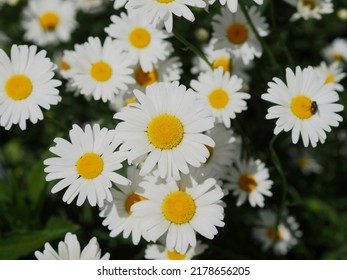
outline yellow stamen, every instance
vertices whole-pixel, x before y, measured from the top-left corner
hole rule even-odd
[[[87,179],[93,179],[97,177],[102,173],[104,166],[104,162],[102,158],[98,154],[94,153],[86,153],[82,156],[81,156],[77,162],[76,167],[78,173],[82,178]]]
[[[157,82],[158,76],[158,74],[156,70],[155,69],[149,72],[144,72],[141,67],[138,67],[135,71],[135,78],[138,84],[145,87]]]
[[[227,37],[231,43],[238,45],[242,44],[247,41],[248,37],[248,30],[245,25],[239,23],[235,23],[231,25],[230,25],[228,29],[227,30]]]
[[[109,64],[103,61],[100,61],[93,64],[92,65],[90,70],[90,74],[92,77],[94,79],[99,82],[103,82],[107,81],[111,78],[112,74],[112,69]]]
[[[312,112],[312,103],[311,99],[307,97],[302,95],[299,95],[293,98],[290,106],[291,110],[295,116],[299,118],[304,120],[309,118],[313,115]]]
[[[146,200],[148,199],[140,195],[133,193],[132,192],[127,198],[125,202],[125,208],[129,216],[132,214],[131,207],[134,204],[140,201]]]
[[[267,231],[267,235],[269,239],[273,241],[280,240],[282,237],[282,232],[278,229],[277,228],[277,232],[274,227],[269,227]]]
[[[181,254],[176,251],[177,250],[172,251],[166,250],[167,256],[169,260],[185,260],[186,256],[186,254]]]
[[[130,42],[134,47],[142,49],[143,48],[147,47],[150,43],[151,39],[151,35],[150,34],[146,29],[141,27],[137,27],[130,32],[129,36],[129,40]]]
[[[241,189],[247,192],[251,192],[256,189],[257,185],[257,183],[253,175],[251,174],[246,173],[241,176],[239,180],[239,185]]]
[[[221,57],[214,60],[214,61],[212,65],[214,69],[216,69],[220,67],[222,67],[224,72],[231,72],[232,70],[232,62],[230,58],[225,57]]]
[[[227,92],[225,90],[221,89],[214,89],[209,95],[208,99],[211,106],[216,109],[221,109],[225,108],[228,104],[229,100],[229,96]]]
[[[54,12],[47,12],[43,14],[39,17],[40,23],[43,29],[47,31],[52,31],[56,28],[59,23],[59,16]]]
[[[333,75],[328,75],[325,81],[325,84],[331,83],[335,82],[335,79]]]
[[[32,93],[33,87],[31,80],[26,76],[21,74],[16,74],[14,75],[8,79],[5,85],[5,89],[7,96],[11,98],[16,101],[25,99]]]

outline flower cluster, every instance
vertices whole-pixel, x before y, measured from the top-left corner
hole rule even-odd
[[[286,174],[274,146],[276,137],[283,132],[291,132],[291,146],[302,140],[304,148],[317,148],[328,141],[328,134],[339,127],[343,121],[340,96],[344,91],[343,80],[346,76],[344,69],[347,58],[347,39],[340,37],[326,44],[318,55],[320,63],[306,64],[295,63],[288,49],[281,45],[289,60],[281,64],[269,47],[268,41],[276,39],[275,18],[269,19],[264,12],[271,1],[216,0],[116,0],[112,1],[32,0],[23,3],[20,23],[25,43],[7,41],[8,49],[0,49],[0,126],[7,131],[19,128],[19,133],[30,131],[38,121],[49,118],[60,128],[45,144],[50,146],[43,161],[46,184],[56,199],[61,193],[64,207],[71,208],[74,200],[78,210],[89,206],[102,220],[99,225],[111,238],[128,239],[127,247],[145,245],[144,258],[180,260],[195,258],[207,251],[219,234],[230,230],[233,218],[229,210],[236,216],[243,210],[257,216],[248,235],[261,243],[262,249],[278,255],[287,254],[303,236],[299,224],[286,208],[290,174]],[[109,252],[102,256],[96,237],[92,237],[82,252],[76,235],[68,232],[56,251],[46,242],[44,252],[35,251],[36,259],[110,259]],[[333,0],[283,0],[293,7],[291,16],[286,19],[292,25],[302,22],[322,20],[334,11]],[[182,35],[179,28],[198,20],[201,13],[209,16],[210,32],[199,48]],[[303,177],[321,173],[322,167],[309,152],[291,154]],[[98,18],[101,13],[110,15],[97,34],[92,30],[80,40],[74,38],[81,27],[79,16]],[[80,111],[86,117],[80,119],[69,113],[64,116],[65,112]],[[195,52],[187,60],[181,53],[187,50]],[[272,73],[266,81],[260,69]],[[270,150],[261,146],[261,142],[269,143]],[[89,109],[96,105],[95,113],[89,115]],[[263,119],[258,118],[254,112],[262,112]],[[179,49],[178,43],[184,44],[187,49]]]

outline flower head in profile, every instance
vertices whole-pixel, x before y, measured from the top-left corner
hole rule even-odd
[[[81,246],[78,240],[76,235],[69,232],[65,235],[64,241],[60,241],[58,245],[58,251],[55,251],[51,245],[47,242],[45,245],[43,252],[35,251],[35,257],[39,260],[108,260],[111,254],[107,253],[101,256],[101,250],[98,242],[96,238],[97,237],[93,237],[81,252]]]
[[[283,0],[286,2],[297,9],[296,13],[293,14],[291,18],[292,21],[295,21],[301,18],[305,20],[311,19],[315,19],[319,20],[321,19],[323,14],[330,14],[334,12],[333,3],[329,0]]]
[[[295,145],[301,135],[305,148],[310,144],[315,148],[318,142],[324,143],[327,137],[326,133],[331,131],[331,127],[337,127],[343,118],[337,113],[343,110],[343,106],[336,103],[339,99],[338,95],[334,90],[334,85],[331,83],[326,84],[324,77],[319,78],[312,67],[308,67],[303,69],[297,66],[294,73],[290,68],[286,68],[286,84],[278,78],[274,78],[272,82],[268,83],[269,88],[267,92],[260,97],[265,100],[276,104],[268,109],[267,119],[277,119],[274,134],[276,135],[283,131],[291,131],[292,141]]]
[[[155,64],[166,59],[171,54],[172,50],[171,44],[165,40],[170,35],[158,28],[153,24],[147,22],[144,18],[132,13],[128,15],[125,13],[121,13],[120,16],[113,15],[111,18],[112,24],[105,28],[106,33],[115,40],[116,44],[123,50],[129,53],[129,56],[133,58],[133,63],[135,64],[139,63],[143,71],[148,72],[152,71]]]
[[[143,181],[143,177],[139,176],[139,171],[136,167],[130,166],[127,170],[127,178],[131,181],[131,185],[115,184],[117,188],[111,188],[112,197],[112,201],[106,201],[100,212],[100,217],[104,218],[103,225],[108,227],[111,237],[115,237],[123,232],[123,238],[128,238],[131,234],[133,244],[137,245],[141,238],[142,234],[140,226],[141,220],[137,217],[133,217],[131,207],[138,202],[146,199],[143,195],[143,189],[141,186],[141,182]]]
[[[114,141],[115,131],[102,128],[97,124],[93,125],[85,125],[84,131],[79,125],[74,125],[69,134],[71,142],[59,137],[53,140],[57,144],[49,149],[56,157],[49,158],[44,161],[47,181],[56,180],[60,181],[53,186],[51,192],[56,193],[66,188],[63,198],[63,201],[69,204],[77,197],[77,205],[81,206],[87,198],[90,205],[102,207],[105,201],[112,201],[112,195],[110,189],[113,183],[125,185],[129,185],[131,181],[114,171],[122,168],[121,162],[126,159],[126,155],[122,152],[116,151],[120,142]]]
[[[132,77],[133,69],[130,67],[133,65],[133,61],[126,52],[121,49],[116,42],[109,37],[106,38],[103,45],[98,37],[89,37],[87,42],[82,45],[75,48],[75,52],[71,66],[73,85],[79,89],[81,94],[87,97],[92,97],[96,100],[101,100],[104,102],[111,101],[120,91],[128,89],[128,84],[134,83],[134,79]]]
[[[206,162],[209,152],[206,146],[214,147],[214,141],[208,136],[203,133],[214,126],[214,121],[209,110],[205,107],[203,103],[198,101],[196,93],[177,82],[167,83],[162,82],[151,85],[146,88],[146,94],[135,89],[134,93],[138,103],[132,103],[125,107],[119,112],[115,114],[114,118],[122,120],[116,127],[116,137],[124,143],[120,147],[120,151],[128,151],[128,163],[136,163],[140,159],[143,161],[139,175],[143,176],[158,167],[160,177],[165,178],[174,178],[178,180],[180,177],[180,173],[189,174],[189,166],[199,167],[202,163]]]
[[[277,255],[283,255],[287,254],[290,249],[297,244],[299,238],[301,237],[302,233],[299,229],[299,225],[293,216],[289,216],[285,211],[282,221],[278,226],[277,231],[275,227],[276,225],[276,214],[271,210],[266,209],[258,211],[258,219],[252,233],[254,238],[259,242],[260,242],[264,251],[271,249]]]
[[[72,33],[77,26],[76,15],[76,9],[75,4],[70,1],[62,0],[30,0],[24,11],[22,23],[23,29],[25,30],[24,37],[25,39],[34,43],[40,46],[45,46],[51,44],[56,44],[60,42],[66,42],[70,40]]]
[[[250,99],[250,94],[241,91],[243,81],[235,75],[232,75],[228,72],[224,72],[222,68],[220,67],[212,72],[211,71],[200,74],[197,80],[192,80],[190,86],[198,93],[198,97],[212,113],[215,118],[216,123],[222,123],[229,129],[231,125],[231,119],[235,119],[237,114],[247,109],[247,104],[245,100]]]
[[[333,61],[343,62],[347,62],[347,39],[343,38],[335,38],[331,43],[324,48],[323,47],[322,53],[323,57],[329,62],[335,62]]]
[[[197,246],[192,247],[190,246],[186,253],[182,254],[174,250],[172,251],[168,250],[164,244],[165,244],[165,240],[162,242],[158,242],[155,244],[148,244],[145,250],[145,259],[164,260],[190,260],[203,253],[208,247],[206,244],[202,244],[201,240],[197,240],[196,245]]]
[[[247,20],[241,10],[235,13],[231,13],[228,8],[222,7],[221,10],[221,14],[216,14],[213,18],[212,26],[213,28],[212,38],[216,39],[215,48],[218,49],[228,49],[237,57],[242,58],[244,64],[248,64],[257,57],[261,57],[263,51],[261,46]],[[265,17],[262,16],[255,6],[251,6],[248,11],[258,32],[261,37],[267,36],[269,32],[269,27],[265,20]]]
[[[315,67],[315,71],[318,77],[322,77],[325,78],[325,82],[326,84],[331,83],[334,85],[334,90],[341,92],[345,90],[343,86],[340,82],[346,77],[346,73],[344,72],[341,64],[339,61],[335,61],[328,65],[327,63],[323,61],[320,65]]]
[[[77,8],[80,10],[81,10],[86,13],[95,13],[101,10],[103,6],[103,0],[77,0],[76,3]]]
[[[223,185],[226,189],[231,190],[234,196],[237,196],[237,200],[236,205],[240,206],[248,200],[249,204],[253,207],[259,206],[260,207],[264,207],[264,197],[266,196],[271,197],[272,195],[271,189],[273,181],[269,179],[269,172],[264,163],[260,159],[254,160],[255,159],[243,160],[239,159],[235,161],[234,166],[230,168],[227,176],[226,177],[227,183]]]
[[[172,179],[162,183],[154,184],[152,182],[142,185],[145,191],[144,195],[147,199],[134,204],[131,209],[134,215],[141,218],[141,226],[145,233],[144,237],[149,241],[156,241],[161,237],[165,235],[165,246],[167,250],[181,254],[186,254],[189,246],[194,247],[197,245],[196,234],[198,233],[209,239],[213,239],[218,232],[217,227],[224,227],[224,209],[221,204],[224,193],[214,178],[210,178],[206,179],[202,177],[197,178],[191,174],[184,175],[180,181],[176,181]]]
[[[25,130],[27,119],[35,124],[44,117],[41,108],[48,110],[53,105],[57,104],[62,100],[57,87],[61,85],[61,81],[53,79],[54,71],[56,67],[48,57],[46,57],[47,52],[43,50],[38,52],[36,46],[18,45],[12,45],[10,57],[0,48],[0,125],[8,130],[15,124],[19,125],[20,129]]]
[[[184,18],[190,21],[194,21],[195,19],[194,15],[188,6],[203,8],[207,5],[204,0],[129,0],[125,7],[129,10],[140,15],[145,18],[145,20],[155,25],[159,24],[164,23],[167,32],[171,33],[173,28],[173,15]]]

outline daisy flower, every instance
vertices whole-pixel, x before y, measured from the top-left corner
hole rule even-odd
[[[297,160],[297,164],[304,175],[308,175],[313,173],[318,174],[320,174],[321,173],[323,168],[322,167],[313,157],[314,156],[305,153],[297,157],[296,162]]]
[[[321,77],[325,78],[325,83],[332,83],[334,86],[334,90],[336,91],[340,91],[340,92],[344,91],[344,86],[339,82],[346,77],[346,73],[342,70],[341,63],[337,61],[335,61],[329,65],[327,65],[327,63],[323,61],[320,65],[314,68],[314,69],[316,73],[319,78]]]
[[[187,174],[189,171],[188,165],[197,167],[206,162],[209,152],[206,146],[214,147],[214,141],[209,137],[203,134],[207,130],[213,127],[214,120],[209,111],[202,102],[197,101],[197,93],[176,82],[170,83],[157,83],[146,88],[146,94],[136,90],[134,92],[135,96],[139,103],[134,103],[124,108],[119,112],[115,114],[114,118],[122,120],[116,127],[116,132],[117,138],[124,142],[119,149],[125,152],[129,150],[128,157],[129,164],[141,157],[145,157],[140,173],[141,177],[151,171],[157,166],[159,170],[160,177],[180,179],[180,172]]]
[[[227,4],[228,9],[233,13],[235,13],[237,11],[238,7],[238,0],[219,0],[220,4],[223,6],[225,6]],[[261,5],[263,4],[263,0],[252,0],[259,5]],[[208,0],[209,5],[215,4],[216,0]]]
[[[76,3],[77,8],[87,13],[91,13],[99,11],[103,6],[103,0],[77,0]]]
[[[201,173],[208,177],[212,177],[218,180],[219,179],[225,178],[228,169],[231,165],[235,158],[237,145],[236,147],[235,142],[234,132],[230,129],[226,129],[222,124],[217,124],[211,129],[206,132],[206,135],[210,136],[215,142],[215,147],[211,147],[207,146],[210,154],[206,162],[199,168]]]
[[[254,229],[252,233],[254,238],[262,244],[262,250],[267,250],[271,248],[276,255],[285,255],[291,248],[297,244],[299,238],[302,234],[299,229],[299,225],[296,221],[295,218],[286,214],[282,222],[278,225],[277,234],[275,229],[276,221],[276,216],[274,212],[270,210],[260,210],[258,213],[258,220]]]
[[[113,183],[125,185],[129,185],[130,181],[114,171],[122,168],[121,162],[126,159],[125,154],[116,150],[120,142],[114,141],[115,131],[102,128],[97,124],[93,125],[86,125],[84,130],[77,125],[73,125],[73,127],[69,134],[71,142],[59,137],[54,139],[56,145],[48,149],[57,156],[45,160],[44,163],[47,167],[43,170],[47,173],[46,180],[49,181],[59,179],[60,181],[52,187],[51,193],[56,193],[67,188],[63,197],[63,201],[69,204],[78,196],[76,205],[81,206],[87,198],[91,206],[97,205],[101,208],[104,204],[104,200],[112,201],[112,195],[110,189]]]
[[[8,4],[12,6],[14,6],[18,4],[19,0],[0,0],[0,7],[4,4]]]
[[[115,111],[120,111],[123,107],[135,102],[136,102],[136,98],[133,93],[133,89],[137,89],[145,92],[146,87],[154,84],[160,82],[171,82],[180,80],[182,72],[182,64],[178,57],[173,57],[164,61],[160,61],[153,69],[152,71],[146,72],[142,69],[140,65],[134,67],[133,77],[135,80],[135,84],[129,85],[129,89],[118,96],[114,100],[110,102],[110,108]]]
[[[142,185],[145,190],[145,196],[147,199],[134,204],[131,209],[134,215],[141,218],[141,226],[145,233],[145,238],[149,241],[156,241],[161,237],[166,234],[165,248],[170,251],[175,251],[180,254],[185,254],[190,246],[194,247],[197,245],[196,238],[196,232],[209,239],[213,239],[218,232],[217,227],[224,227],[224,209],[220,204],[224,194],[222,190],[217,184],[216,180],[212,178],[199,182],[191,175],[186,175],[178,182],[172,179],[164,183],[155,185],[151,182]]]
[[[194,21],[195,19],[194,15],[191,11],[187,6],[203,8],[207,5],[203,0],[129,0],[125,7],[129,10],[131,10],[145,18],[145,20],[156,25],[160,23],[164,23],[167,32],[171,33],[173,28],[173,14],[179,17],[183,17],[190,21]]]
[[[55,66],[50,59],[46,57],[47,52],[43,50],[37,52],[37,46],[16,45],[12,45],[10,58],[1,48],[0,50],[0,125],[9,130],[13,124],[18,124],[21,130],[26,130],[26,121],[29,120],[34,124],[43,119],[43,115],[41,107],[47,110],[51,108],[49,106],[58,104],[61,100],[57,87],[61,85],[61,81],[53,79]]]
[[[102,224],[108,227],[111,237],[115,237],[123,232],[123,237],[127,238],[132,234],[132,242],[136,245],[138,244],[141,238],[140,220],[132,215],[131,206],[138,202],[146,199],[143,195],[143,190],[140,186],[143,177],[139,176],[139,171],[133,165],[127,168],[127,178],[131,181],[131,185],[126,185],[116,184],[117,189],[111,189],[113,200],[105,203],[104,207],[100,210],[100,217],[105,218]]]
[[[322,50],[322,54],[323,56],[328,62],[339,61],[347,62],[347,39],[343,38],[337,38],[333,40],[333,42]]]
[[[312,19],[317,19],[317,20],[321,19],[323,14],[330,14],[334,12],[333,3],[329,0],[284,0],[284,1],[292,6],[296,7],[297,11],[297,12],[292,15],[291,20],[291,21],[295,21],[301,18],[305,20]]]
[[[243,160],[239,159],[235,161],[235,165],[230,168],[226,179],[228,183],[224,184],[224,187],[232,191],[233,195],[237,197],[237,201],[236,205],[241,206],[247,199],[252,207],[260,206],[258,207],[264,207],[264,196],[272,197],[271,189],[273,181],[269,179],[269,172],[264,163],[260,159],[255,160],[251,158],[252,159],[247,160]]]
[[[76,235],[69,232],[65,236],[64,241],[60,241],[58,245],[58,252],[53,249],[51,245],[47,242],[45,245],[43,252],[37,251],[34,252],[35,256],[38,260],[109,260],[111,254],[107,253],[101,257],[101,250],[96,238],[96,237],[91,238],[88,244],[84,248],[81,253],[81,247]]]
[[[206,47],[204,47],[203,51],[207,58],[211,63],[214,69],[221,67],[224,72],[229,72],[236,75],[241,78],[247,82],[249,82],[250,78],[246,71],[251,68],[251,63],[247,65],[244,64],[241,58],[235,56],[235,54],[231,53],[226,49],[215,49],[215,45],[217,41],[216,39],[212,39]],[[211,71],[211,67],[200,57],[196,56],[193,60],[193,66],[190,71],[194,74],[199,74],[202,72],[206,72]]]
[[[25,31],[24,36],[25,40],[31,41],[40,46],[59,43],[60,42],[66,42],[70,40],[71,34],[77,26],[77,22],[75,18],[76,14],[76,7],[71,1],[57,0],[52,0],[48,1],[44,0],[32,0],[28,1],[28,5],[25,9],[23,15],[22,26]]]
[[[262,49],[261,45],[257,39],[242,11],[238,11],[235,13],[231,13],[227,8],[221,7],[221,14],[216,14],[213,18],[212,26],[213,30],[212,37],[217,40],[215,47],[217,49],[230,49],[230,51],[238,57],[242,58],[244,64],[248,64],[256,57],[260,57],[262,54]],[[262,16],[255,6],[251,6],[248,12],[254,23],[260,36],[263,37],[268,35],[269,31],[268,32],[269,26],[265,21],[265,17]]]
[[[125,6],[125,4],[129,1],[127,0],[109,0],[114,2],[114,9],[119,9]]]
[[[229,129],[231,125],[230,119],[236,118],[236,113],[240,113],[245,110],[247,110],[247,104],[245,100],[250,98],[250,94],[241,92],[243,81],[235,75],[231,76],[229,72],[223,72],[223,68],[218,68],[213,71],[203,73],[199,75],[198,80],[192,80],[190,84],[191,88],[195,90],[198,94],[198,97],[212,113],[217,123],[223,123]]]
[[[190,246],[186,253],[182,254],[181,254],[176,251],[171,251],[166,248],[165,245],[159,244],[161,243],[155,244],[148,244],[145,250],[145,259],[164,260],[190,260],[197,256],[201,254],[206,250],[208,246],[206,244],[202,244],[202,243],[199,239],[196,243],[196,246],[192,247]]]
[[[134,80],[131,76],[133,72],[131,67],[133,63],[129,56],[118,46],[117,42],[108,37],[105,40],[103,46],[99,38],[95,37],[89,37],[88,41],[81,48],[77,48],[74,57],[74,62],[71,66],[73,69],[74,74],[72,78],[74,82],[73,85],[79,88],[82,95],[91,96],[96,100],[101,100],[105,102],[112,100],[121,90],[127,90],[129,84],[134,83]]]
[[[106,33],[113,38],[115,38],[115,42],[134,59],[134,64],[139,63],[144,72],[148,72],[152,71],[154,65],[160,60],[165,60],[170,55],[172,48],[170,43],[164,40],[170,36],[165,32],[155,27],[155,25],[149,23],[141,16],[131,15],[129,16],[125,13],[121,13],[120,17],[113,15],[111,18],[112,24],[105,28]]]
[[[286,84],[278,78],[274,78],[272,82],[268,83],[269,88],[267,92],[260,97],[265,100],[277,104],[268,109],[267,119],[278,119],[274,131],[275,136],[284,130],[285,132],[292,130],[292,142],[296,145],[301,135],[305,148],[310,144],[316,148],[318,140],[323,144],[327,136],[326,133],[331,131],[331,127],[337,127],[342,120],[342,117],[336,113],[343,110],[343,106],[334,102],[339,100],[338,94],[333,90],[335,86],[331,83],[325,84],[326,79],[317,77],[313,68],[309,67],[302,69],[297,65],[295,73],[289,68],[286,69]]]

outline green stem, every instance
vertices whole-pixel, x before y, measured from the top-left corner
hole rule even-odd
[[[211,69],[213,69],[213,67],[212,65],[203,52],[196,47],[188,41],[182,36],[180,34],[174,27],[173,29],[173,33],[177,40],[179,41],[194,53],[200,57],[200,58],[208,64]]]
[[[247,21],[255,35],[257,39],[260,43],[266,54],[267,54],[274,69],[279,69],[280,67],[274,55],[269,47],[260,35],[252,20],[244,3],[244,0],[239,0],[239,3],[242,11]]]
[[[283,213],[286,205],[286,199],[288,191],[288,187],[286,177],[280,160],[278,156],[274,147],[275,142],[279,135],[275,135],[271,140],[269,146],[272,161],[280,176],[281,180],[282,190],[282,194],[279,208],[277,213],[275,225],[275,232],[277,232],[279,224],[281,223],[283,217]]]
[[[68,129],[60,122],[56,119],[54,117],[51,113],[51,112],[48,111],[44,113],[45,116],[56,125],[61,128],[65,131]]]

